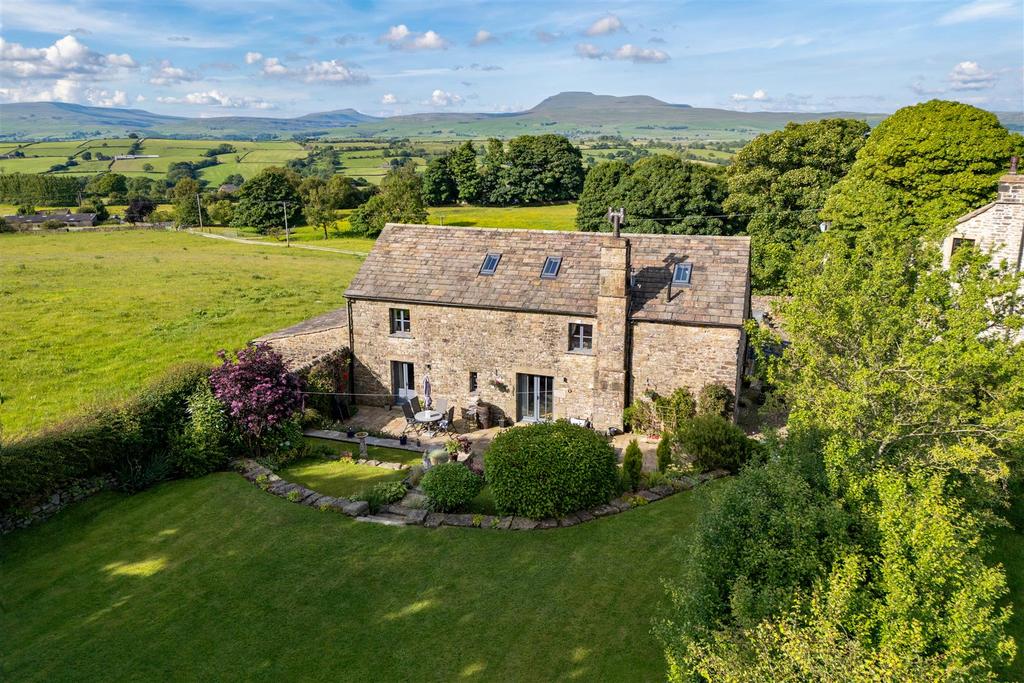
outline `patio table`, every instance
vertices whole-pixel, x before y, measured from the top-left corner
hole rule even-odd
[[[443,415],[440,411],[432,410],[424,410],[414,414],[414,416],[417,421],[428,425],[432,425],[442,419]],[[433,437],[433,429],[428,434]]]

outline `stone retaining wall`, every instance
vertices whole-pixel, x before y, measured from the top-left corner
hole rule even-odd
[[[16,529],[24,528],[47,519],[69,505],[84,499],[101,491],[113,486],[113,477],[105,476],[82,480],[50,495],[41,501],[29,508],[13,511],[0,516],[0,536]]]
[[[725,470],[717,470],[692,477],[673,479],[671,483],[625,495],[610,502],[590,509],[569,514],[561,518],[547,518],[538,520],[517,516],[497,516],[467,513],[442,513],[410,508],[395,504],[382,506],[377,514],[371,516],[368,503],[323,495],[305,487],[284,480],[267,468],[249,459],[236,461],[235,465],[246,479],[269,492],[297,503],[327,511],[340,512],[361,521],[376,522],[391,525],[421,525],[428,528],[444,526],[487,529],[518,530],[548,529],[573,526],[623,512],[642,505],[637,503],[637,498],[652,503],[682,491],[691,489],[703,483],[729,475]]]

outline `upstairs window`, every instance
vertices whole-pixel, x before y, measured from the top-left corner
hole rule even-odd
[[[493,275],[495,272],[501,257],[501,253],[488,253],[485,257],[479,273],[481,275]]]
[[[469,393],[476,393],[478,390],[478,373],[475,371],[469,371]]]
[[[592,325],[579,323],[569,323],[569,351],[591,351],[593,344],[593,329]]]
[[[411,332],[411,326],[410,313],[408,309],[402,309],[390,308],[390,332],[392,335],[399,334],[407,334]]]
[[[549,257],[545,260],[541,275],[542,278],[551,279],[556,278],[560,267],[561,259],[560,257]]]
[[[976,242],[974,239],[964,238],[953,238],[952,242],[951,255],[956,253],[960,248],[974,247]]]
[[[689,285],[691,281],[692,265],[691,263],[677,263],[674,267],[672,281],[672,285]]]

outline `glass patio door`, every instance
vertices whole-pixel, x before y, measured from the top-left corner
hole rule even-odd
[[[415,393],[415,382],[413,364],[409,362],[391,361],[393,392],[397,404],[409,400]]]
[[[527,374],[517,374],[517,420],[530,422],[545,421],[553,419],[553,377]]]

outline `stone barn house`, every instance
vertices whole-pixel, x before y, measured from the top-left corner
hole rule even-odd
[[[991,253],[993,263],[998,264],[1004,261],[1016,272],[1021,272],[1024,255],[1024,175],[1012,172],[999,178],[997,199],[960,218],[954,229],[943,243],[943,261],[947,268],[956,249],[966,245],[975,246],[985,252]]]
[[[428,374],[434,395],[465,407],[472,397],[489,406],[492,414],[520,422],[563,418],[590,420],[596,429],[622,428],[622,411],[637,396],[650,389],[664,395],[683,385],[696,393],[707,383],[724,383],[738,395],[747,344],[743,324],[750,314],[750,239],[739,237],[591,233],[388,224],[346,292],[353,366],[351,390],[357,403],[390,405],[421,390]]]

